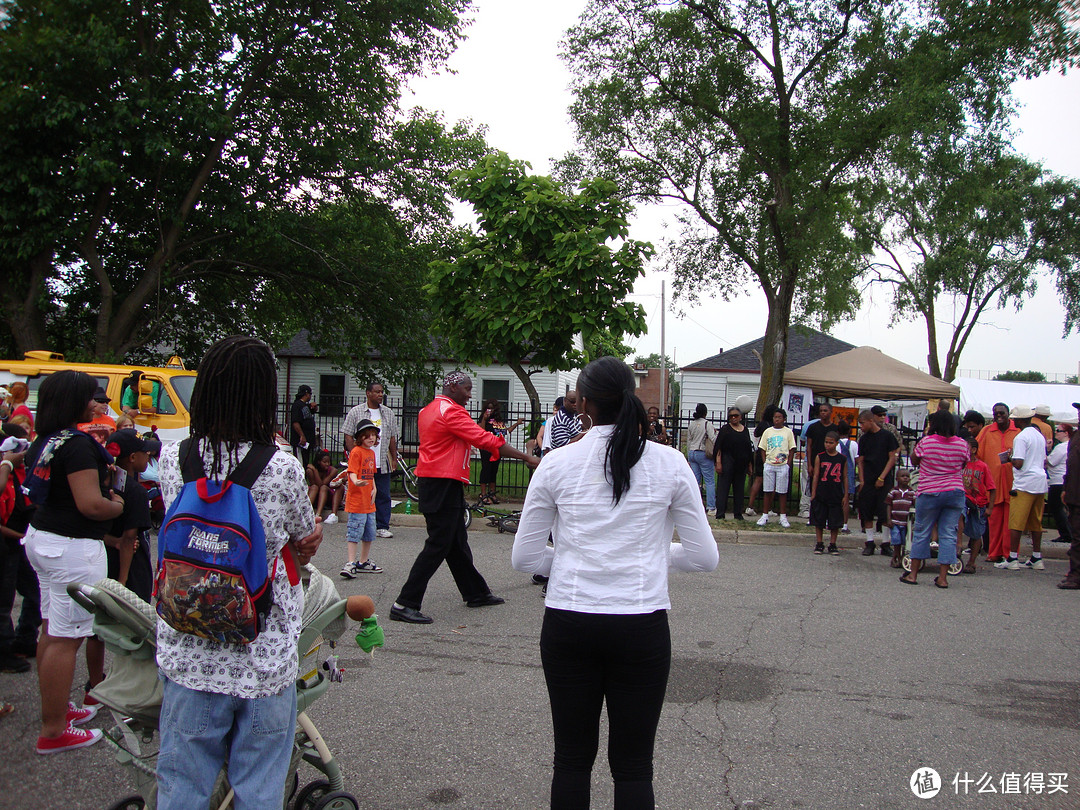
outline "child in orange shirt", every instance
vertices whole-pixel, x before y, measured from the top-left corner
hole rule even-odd
[[[339,574],[344,578],[353,579],[357,573],[378,573],[384,570],[369,560],[369,552],[376,535],[375,514],[375,495],[374,478],[376,471],[376,458],[372,449],[378,440],[379,430],[370,420],[364,419],[359,422],[354,436],[356,443],[349,456],[348,471],[349,486],[345,506],[348,520],[347,527],[348,560]],[[358,542],[360,546],[360,561],[356,562]]]

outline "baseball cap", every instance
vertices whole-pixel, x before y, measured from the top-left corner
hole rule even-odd
[[[110,400],[106,392],[103,388],[99,386],[94,393],[92,398],[96,401],[100,403],[108,403]]]
[[[1051,416],[1051,409],[1049,405],[1044,404],[1040,404],[1035,406],[1034,411],[1036,415],[1047,417]]]
[[[297,397],[303,396],[303,395],[308,393],[312,393],[312,388],[304,383],[303,385],[300,385],[297,391]]]
[[[120,458],[128,456],[136,452],[143,451],[154,453],[160,451],[161,442],[153,439],[143,439],[135,430],[126,428],[113,432],[106,441],[106,449],[115,458]]]
[[[1013,418],[1021,418],[1019,419],[1032,418],[1035,414],[1035,410],[1029,406],[1017,405],[1011,409],[1010,416]]]
[[[870,409],[873,414],[879,416],[887,414],[887,409],[880,405],[875,405]]]

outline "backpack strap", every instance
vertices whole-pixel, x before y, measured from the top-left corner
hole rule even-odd
[[[226,480],[251,489],[257,479],[277,451],[276,445],[270,444],[253,443],[251,448],[237,466],[231,471]],[[179,456],[183,482],[188,483],[205,477],[205,470],[201,455],[197,450],[197,443],[189,437],[180,443]]]

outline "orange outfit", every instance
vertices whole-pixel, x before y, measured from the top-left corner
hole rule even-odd
[[[376,460],[374,451],[357,444],[350,453],[348,466],[349,482],[345,505],[345,513],[355,513],[366,514],[375,512],[375,488],[374,479],[376,471]],[[365,482],[365,486],[357,486],[352,479],[353,475]]]
[[[989,534],[988,557],[1005,557],[1009,552],[1010,545],[1009,522],[1009,510],[1010,492],[1013,487],[1013,467],[1010,461],[1002,462],[999,457],[999,453],[1012,449],[1014,437],[1020,433],[1011,420],[1007,430],[1002,432],[994,422],[987,425],[981,430],[977,439],[978,447],[978,458],[988,466],[994,486],[994,507],[989,522]]]

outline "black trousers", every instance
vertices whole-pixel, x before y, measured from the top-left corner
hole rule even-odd
[[[1080,504],[1070,504],[1068,518],[1072,535],[1071,545],[1068,554],[1070,565],[1067,578],[1075,582],[1080,582]]]
[[[24,548],[17,540],[0,538],[0,652],[6,653],[10,651],[12,643],[35,644],[42,621],[40,610],[40,592],[37,576],[26,556]],[[21,612],[16,625],[12,623],[12,613],[16,592],[23,597]]]
[[[717,486],[717,517],[721,519],[726,512],[729,490],[734,489],[734,515],[736,519],[741,519],[743,515],[744,493],[747,466],[746,462],[738,464],[733,456],[721,455],[722,472],[719,476]]]
[[[1051,485],[1049,489],[1047,505],[1052,516],[1060,536],[1063,541],[1071,543],[1074,539],[1067,514],[1062,499],[1063,485]]]
[[[459,497],[457,501],[450,499],[436,511],[424,513],[428,535],[424,546],[415,561],[396,601],[401,605],[420,610],[429,580],[445,560],[464,601],[486,596],[491,591],[485,580],[475,567],[464,522],[464,503]]]
[[[671,644],[666,611],[627,615],[591,614],[547,608],[540,638],[541,656],[551,705],[555,747],[551,800],[551,810],[586,810],[590,803],[591,770],[598,750],[600,711],[606,701],[609,724],[608,759],[614,783],[614,810],[653,810],[655,804],[652,781],[654,744],[671,662]]]

